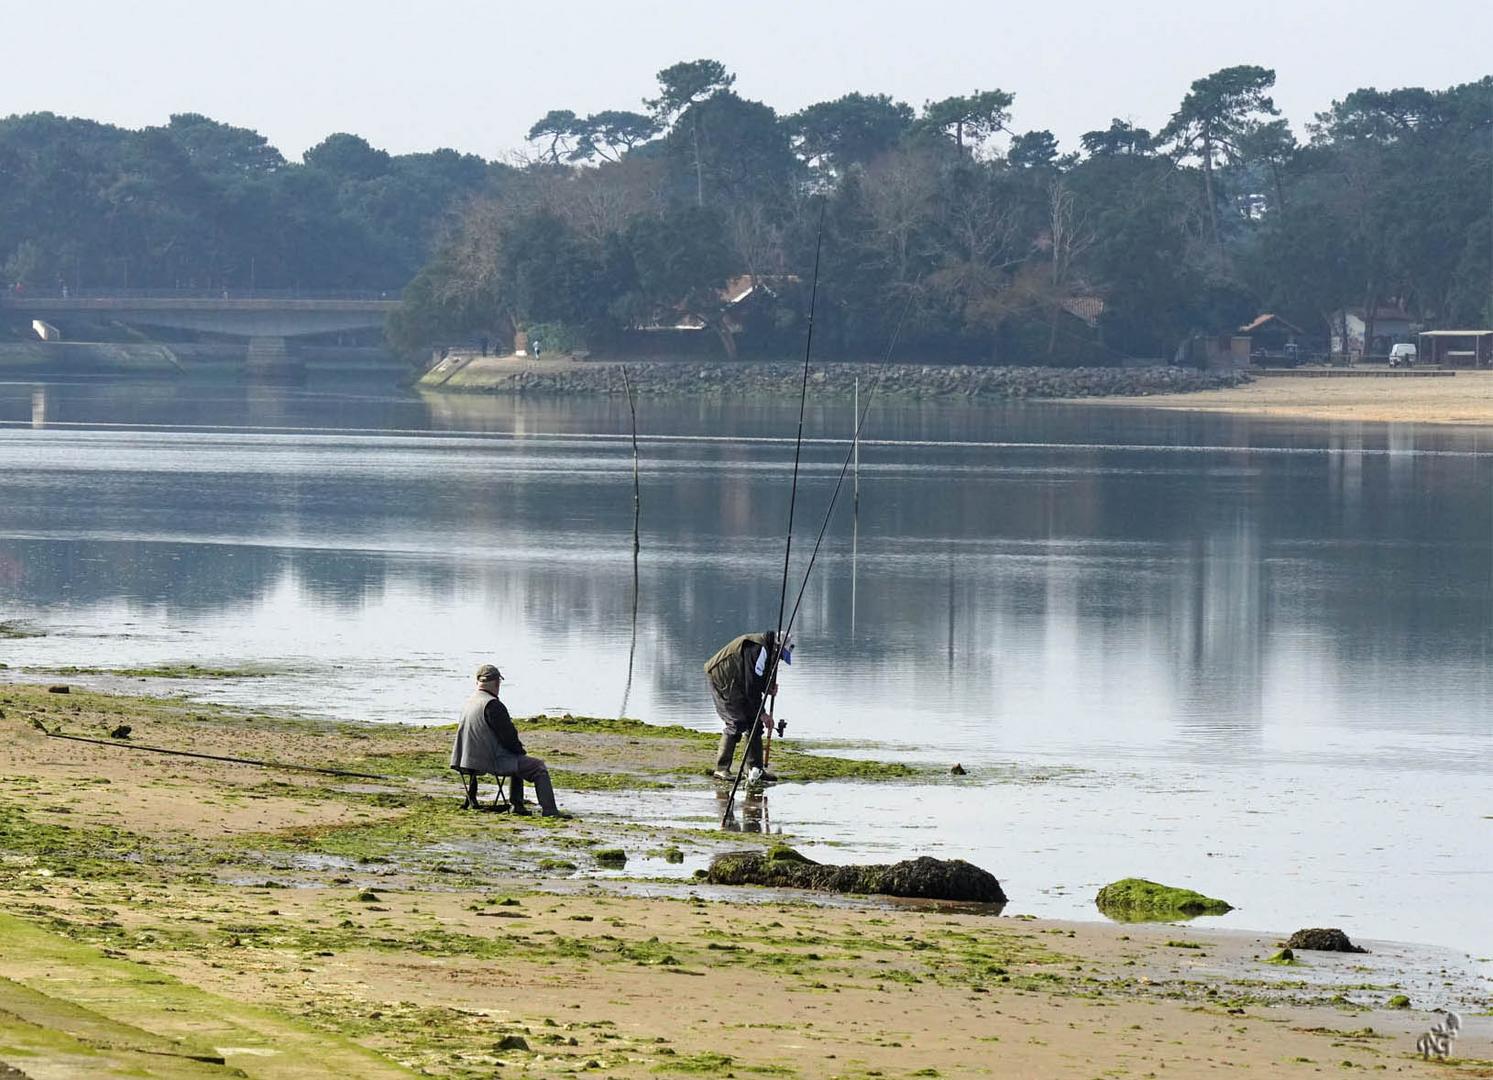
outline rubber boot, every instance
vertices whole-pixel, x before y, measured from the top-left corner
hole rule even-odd
[[[729,781],[733,779],[732,768],[732,761],[740,736],[732,729],[723,733],[719,742],[717,758],[713,775],[716,779]]]

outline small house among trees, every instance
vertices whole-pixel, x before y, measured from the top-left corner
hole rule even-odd
[[[1365,357],[1386,357],[1394,344],[1413,341],[1416,327],[1410,315],[1400,307],[1382,306],[1374,309],[1350,309],[1335,313],[1332,320],[1331,351]]]
[[[1273,313],[1263,313],[1249,323],[1239,327],[1238,335],[1248,337],[1250,354],[1255,363],[1273,359],[1287,358],[1295,362],[1299,353],[1306,345],[1307,335],[1296,325]]]

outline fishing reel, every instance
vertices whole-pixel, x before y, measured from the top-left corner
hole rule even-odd
[[[784,735],[787,723],[786,719],[777,719],[775,727],[776,735],[780,737]]]

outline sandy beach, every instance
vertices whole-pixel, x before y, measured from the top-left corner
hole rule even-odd
[[[0,1076],[356,1076],[769,1075],[816,1077],[925,1076],[1206,1076],[1228,1067],[1270,1077],[1359,1068],[1413,1075],[1493,1076],[1487,989],[1458,976],[1460,957],[1414,946],[1368,941],[1369,954],[1302,953],[1293,967],[1267,963],[1284,935],[1210,931],[1205,924],[1062,923],[1024,918],[1019,897],[997,915],[990,910],[651,880],[645,872],[593,878],[602,850],[693,860],[786,838],[635,826],[603,797],[698,782],[703,735],[627,722],[550,719],[522,723],[531,750],[552,761],[563,803],[581,817],[560,822],[461,812],[443,760],[450,731],[275,718],[171,700],[88,691],[74,679],[67,695],[17,683],[0,687],[0,897],[0,1072]],[[257,768],[59,740],[48,731],[104,738],[121,722],[131,725],[128,743],[363,771],[388,777],[379,781]],[[1423,1063],[1414,1040],[1440,1018],[1434,1005],[1460,1008],[1465,1023],[1451,1064]],[[838,771],[908,783],[888,767],[827,759],[817,767],[829,798]]]
[[[1262,417],[1342,421],[1477,425],[1493,425],[1493,371],[1458,371],[1453,377],[1286,377],[1259,375],[1254,382],[1234,388],[1145,397],[1113,397],[1094,400],[1086,399],[1085,404],[1229,413]]]

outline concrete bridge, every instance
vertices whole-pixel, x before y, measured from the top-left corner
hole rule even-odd
[[[61,293],[8,292],[0,302],[0,310],[21,318],[55,322],[78,316],[107,319],[138,327],[202,332],[247,339],[249,367],[271,369],[288,364],[287,338],[379,328],[400,301],[378,293],[309,294],[276,292],[198,292],[139,290]]]

